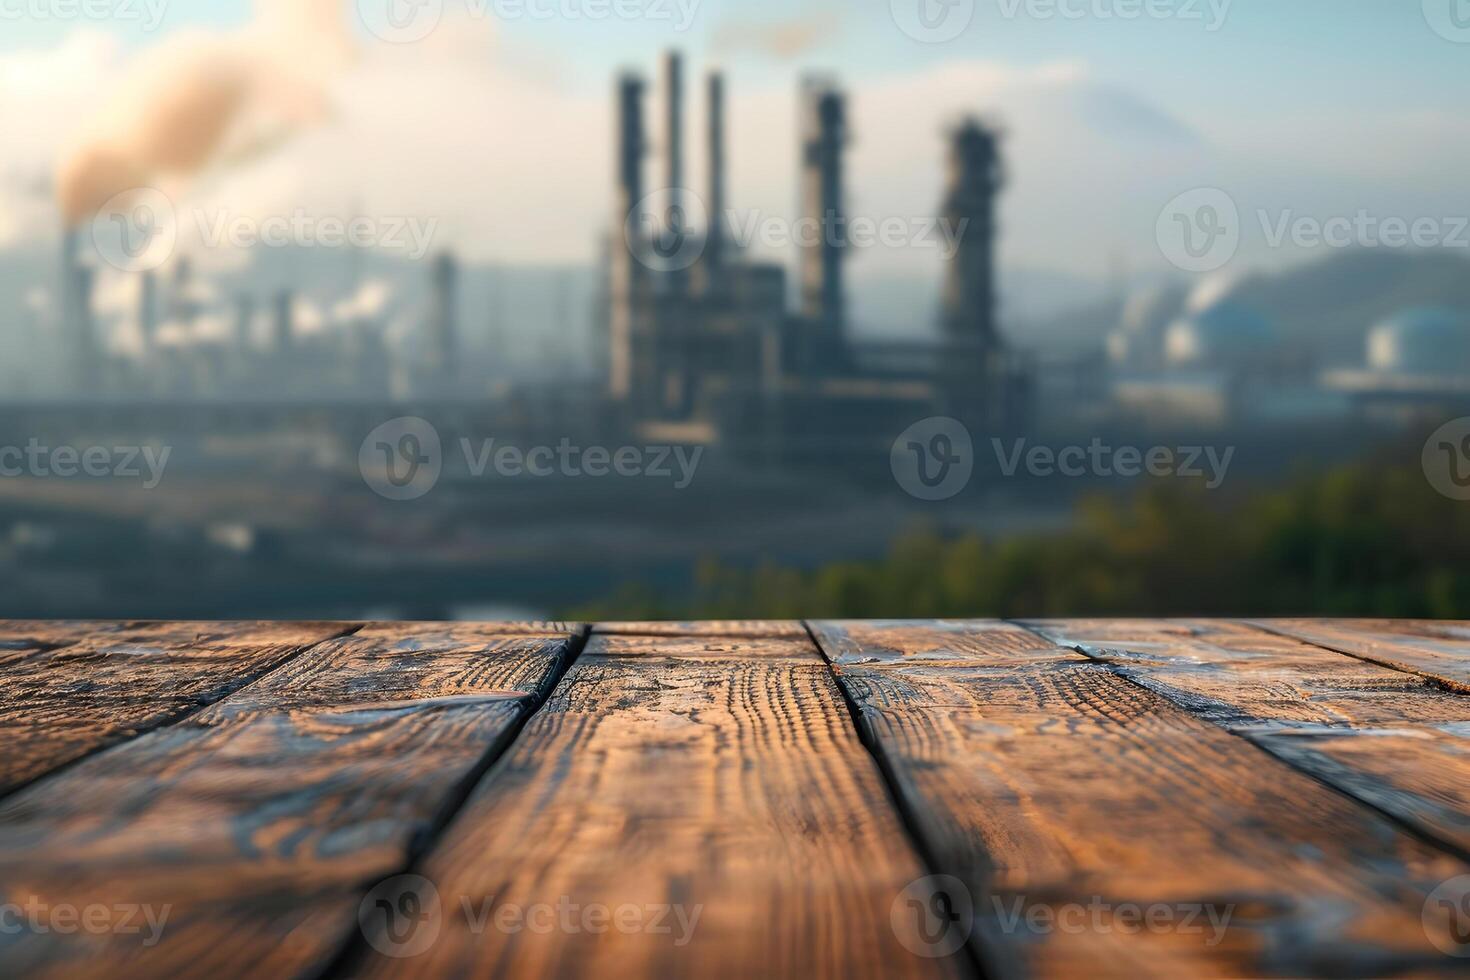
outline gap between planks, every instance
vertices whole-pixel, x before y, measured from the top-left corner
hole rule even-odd
[[[1087,637],[1063,637],[1059,631],[1062,627],[1074,628],[1087,620],[1010,620],[1006,622],[1080,656],[1124,680],[1245,741],[1268,756],[1388,820],[1410,836],[1470,864],[1470,849],[1463,834],[1437,825],[1396,796],[1412,792],[1389,781],[1386,774],[1344,763],[1330,755],[1303,753],[1265,731],[1274,724],[1289,727],[1286,722],[1251,713],[1241,706],[1171,683],[1168,672],[1149,668],[1143,647],[1167,642],[1161,639],[1143,645],[1125,639],[1088,641]],[[1326,655],[1344,657],[1360,665],[1367,673],[1378,672],[1386,679],[1398,676],[1452,701],[1464,693],[1435,676],[1328,647],[1288,631],[1272,630],[1257,622],[1245,620],[1155,620],[1138,621],[1156,629],[1162,624],[1176,624],[1184,629],[1237,628],[1264,639],[1291,644]],[[1109,651],[1144,658],[1139,665],[1109,657]],[[1356,724],[1344,723],[1339,731],[1343,738],[1354,736],[1360,730]],[[1188,653],[1187,642],[1182,637],[1176,641],[1179,653]],[[1100,620],[1111,627],[1125,626],[1128,620]],[[1303,702],[1324,700],[1320,695],[1303,695]]]
[[[1401,621],[1357,620],[1246,619],[1235,621],[1245,626],[1271,635],[1294,640],[1334,653],[1390,670],[1419,677],[1457,696],[1470,694],[1470,666],[1461,665],[1431,649],[1421,649],[1415,641],[1435,641],[1437,637],[1394,630]],[[1465,631],[1464,625],[1457,623],[1439,623],[1426,628]],[[1457,642],[1470,650],[1470,636],[1442,638]],[[1460,650],[1460,659],[1464,658],[1466,650]]]
[[[1047,677],[1059,683],[1071,678],[1086,687],[1084,671],[1096,671],[1095,678],[1109,677],[1120,692],[1133,689],[1141,699],[1139,706],[1153,704],[1146,716],[1163,725],[1165,735],[1175,726],[1183,734],[1196,725],[1202,748],[1213,748],[1215,761],[1227,767],[1233,760],[1245,789],[1221,812],[1223,820],[1239,818],[1243,802],[1281,802],[1285,789],[1274,788],[1270,780],[1248,776],[1252,769],[1250,749],[1230,751],[1228,745],[1239,741],[1225,737],[1239,734],[1188,709],[1118,671],[1109,663],[1091,658],[1036,631],[1014,624],[1003,624],[1015,633],[993,632],[997,621],[988,621],[995,625],[986,630],[983,623],[933,622],[858,624],[825,623],[813,624],[822,647],[840,674],[854,684],[853,700],[863,693],[864,717],[873,720],[875,735],[878,717],[886,717],[883,753],[909,746],[915,754],[911,758],[902,751],[894,757],[894,767],[918,766],[904,771],[905,792],[916,792],[920,801],[931,801],[933,792],[970,793],[976,810],[949,807],[925,810],[925,835],[934,834],[935,846],[945,852],[945,863],[958,874],[960,868],[970,869],[969,859],[974,858],[976,870],[989,867],[992,860],[1004,860],[1011,876],[1022,875],[1026,888],[1036,888],[1058,869],[1072,868],[1071,874],[1088,874],[1089,863],[1070,850],[1031,852],[1022,846],[1029,819],[1006,825],[1006,842],[997,856],[992,847],[995,842],[982,843],[978,837],[994,818],[989,804],[1022,805],[1004,795],[1004,786],[1011,786],[1008,766],[981,762],[985,754],[976,757],[977,769],[962,766],[951,773],[960,783],[945,782],[928,767],[921,737],[916,748],[903,740],[928,732],[931,716],[919,700],[910,702],[894,695],[912,682],[915,692],[931,686],[937,692],[951,676],[961,684],[980,685],[973,691],[988,705],[992,697],[983,693],[997,683],[999,721],[992,719],[989,725],[969,731],[964,737],[987,739],[1010,737],[1002,729],[1016,709],[1028,706],[1039,694],[1020,675],[1010,680],[1004,671],[1020,671],[1038,683]],[[1361,955],[1386,969],[1420,961],[1417,944],[1390,938],[1407,934],[1384,932],[1394,916],[1408,915],[1394,903],[1374,898],[1378,887],[1367,887],[1386,874],[1380,866],[1359,857],[1319,882],[1334,881],[1334,894],[1357,901],[1353,939],[1370,943],[1350,955],[1324,932],[1302,952],[1270,941],[1264,946],[1255,945],[1274,933],[1295,929],[1294,917],[1305,914],[1305,906],[1293,913],[1291,906],[1271,920],[1272,929],[1227,954],[1222,947],[1220,959],[1193,959],[1192,966],[1234,970],[1274,968],[1300,969],[1312,966],[1332,973],[1351,968],[1342,956]],[[1420,834],[1407,833],[1397,820],[1385,820],[1381,813],[1311,774],[1288,764],[1279,771],[1284,777],[1289,771],[1296,780],[1311,776],[1297,787],[1303,796],[1293,797],[1301,807],[1309,800],[1322,816],[1334,815],[1356,830],[1359,838],[1371,837],[1375,818],[1386,831],[1390,827],[1402,834],[1404,872],[1437,878],[1465,866],[1437,840],[1425,841]],[[1029,960],[1046,952],[990,930],[978,931],[972,937],[979,955],[1005,975],[1024,975],[1028,970],[1014,956]],[[1175,854],[1174,872],[1199,887],[1209,886],[1211,872],[1234,873],[1252,865],[1241,856],[1224,851],[1212,855],[1216,860],[1208,872],[1196,866],[1183,852]],[[1132,956],[1123,956],[1126,948],[1116,948],[1110,951],[1121,959],[1138,959],[1128,968],[1165,975],[1179,963],[1170,964],[1166,948],[1148,950],[1130,945]],[[1073,969],[1091,963],[1090,969],[1099,965],[1094,955],[1070,955],[1097,951],[1051,945],[1061,958],[1048,963],[1055,969],[1070,961]],[[1279,817],[1301,834],[1301,840],[1319,840],[1309,821],[1296,808],[1281,809]],[[1037,758],[1035,778],[1043,780],[1031,789],[1046,789],[1045,778],[1068,774],[1068,770],[1051,757]],[[1254,868],[1253,874],[1274,889],[1282,887],[1281,872],[1271,860]],[[1272,844],[1257,848],[1254,857],[1290,858],[1287,863],[1303,864],[1290,850]],[[1055,803],[1080,799],[1078,786],[1062,783],[1049,787]],[[1126,736],[1132,720],[1118,717],[1093,733],[1093,737],[1107,736],[1110,730]],[[1158,870],[1151,864],[1142,864],[1128,872],[1136,888]],[[970,701],[935,700],[936,709],[946,714],[971,705]],[[958,814],[973,811],[975,824],[945,822],[943,813]],[[1047,818],[1039,818],[1040,823],[1030,828],[1040,834],[1031,843],[1035,845],[1046,842]],[[1040,739],[1055,739],[1060,734],[1048,723],[1034,733]],[[1107,846],[1127,849],[1126,837],[1102,835]],[[843,625],[862,626],[865,636],[847,636]],[[1307,916],[1310,925],[1325,930],[1332,926],[1331,922]],[[1161,770],[1157,786],[1167,788],[1171,778],[1166,770]],[[1282,895],[1300,899],[1300,886],[1287,887]],[[964,879],[978,882],[985,881],[988,871],[973,879],[967,869]],[[1244,941],[1256,931],[1248,922],[1240,940]],[[903,719],[908,711],[916,712],[909,720],[918,727],[909,729]],[[1102,846],[1090,837],[1084,835],[1090,847]],[[1271,758],[1269,765],[1281,765],[1283,760]],[[970,719],[970,725],[980,725],[979,716]],[[1213,739],[1205,736],[1210,730],[1219,732]],[[1311,786],[1317,787],[1317,794],[1305,792]],[[1026,785],[1026,776],[1013,789]],[[1357,839],[1344,831],[1349,843]],[[1081,776],[1079,769],[1066,778]],[[1186,785],[1175,781],[1175,790]],[[1374,943],[1385,943],[1380,950]]]
[[[66,772],[98,756],[147,734],[177,725],[253,686],[324,644],[351,636],[365,628],[362,623],[342,623],[336,632],[295,646],[282,645],[288,651],[278,658],[260,665],[238,686],[222,690],[216,698],[197,697],[176,711],[107,731],[98,732],[92,744],[75,755],[67,757],[9,785],[0,784],[0,805],[43,781]],[[101,632],[97,634],[105,642],[96,652],[105,655],[127,645],[129,629],[155,627],[164,631],[158,642],[176,647],[178,652],[187,653],[188,647],[177,638],[167,637],[167,631],[179,626],[198,625],[147,621],[128,621],[108,624],[96,623],[97,630],[115,629],[117,633]],[[93,639],[92,635],[78,633],[61,642],[42,645],[15,658],[0,660],[0,675],[6,669],[32,664],[38,659],[55,654],[76,652]],[[210,675],[202,673],[192,680],[203,683]],[[209,640],[228,639],[228,635]]]
[[[901,827],[929,877],[935,880],[946,872],[937,852],[922,831],[920,816],[901,791],[899,779],[887,755],[874,737],[870,727],[863,723],[860,706],[842,680],[839,665],[829,656],[811,621],[803,620],[801,625],[832,675],[834,684],[847,708],[848,716],[860,742],[877,768],[889,802],[897,816]],[[993,980],[993,974],[972,944],[967,942],[962,947],[963,966],[978,980]]]
[[[445,798],[427,828],[410,845],[408,858],[398,870],[382,877],[385,881],[394,877],[419,873],[428,857],[435,849],[466,805],[483,784],[493,778],[495,766],[513,748],[527,724],[541,712],[548,700],[582,656],[593,634],[591,625],[573,625],[571,639],[564,655],[538,691],[533,709],[523,713],[493,745],[487,747],[486,753]],[[312,975],[315,980],[348,980],[357,976],[358,968],[367,953],[364,937],[359,930],[352,930],[338,948]],[[366,882],[363,890],[364,896],[374,883]]]

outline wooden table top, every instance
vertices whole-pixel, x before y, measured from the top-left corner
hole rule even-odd
[[[0,623],[0,977],[872,977],[1192,977],[1470,975],[1470,624],[1375,621],[941,621],[646,624]]]

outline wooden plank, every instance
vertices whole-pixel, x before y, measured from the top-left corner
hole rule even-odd
[[[1076,653],[1015,627],[986,622],[939,632],[964,633],[949,651],[936,647],[935,627],[918,623],[912,642],[901,624],[832,623],[813,626],[824,649],[834,651],[838,675],[937,869],[965,883],[974,908],[972,939],[991,976],[1152,976],[1382,975],[1448,966],[1420,923],[1428,894],[1470,867],[1409,834],[1385,818]],[[1438,938],[1448,942],[1448,926],[1430,922]],[[1155,927],[1140,926],[1140,915],[1155,915]]]
[[[1032,635],[1000,622],[871,620],[859,622],[834,621],[811,626],[827,659],[841,667],[878,664],[921,663],[940,665],[947,663],[972,664],[978,657],[991,663],[1003,657],[1008,663],[1031,664],[1044,655],[1068,661],[1077,659]]]
[[[1470,693],[1470,622],[1425,622],[1394,620],[1312,620],[1284,619],[1252,621],[1253,625],[1348,655],[1431,678],[1460,693]]]
[[[584,634],[587,628],[584,624],[565,622],[504,622],[498,621],[476,622],[416,622],[404,621],[375,624],[374,629],[378,635],[391,636],[433,647],[458,644],[465,638],[473,639],[489,634],[500,636],[564,636]]]
[[[106,641],[139,645],[245,646],[290,645],[300,642],[303,635],[321,634],[322,628],[327,627],[326,635],[339,635],[349,629],[349,624],[248,622],[81,621],[0,620],[0,650],[37,650],[52,649],[87,641],[96,645]]]
[[[647,622],[601,623],[594,627],[593,634],[634,635],[662,637],[693,636],[714,636],[744,638],[808,639],[806,629],[800,622],[780,621],[708,621],[704,622]]]
[[[804,635],[799,639],[755,639],[708,636],[674,636],[662,637],[631,634],[594,634],[588,640],[585,654],[628,657],[636,656],[690,659],[736,660],[750,658],[766,660],[785,659],[811,663],[816,653],[810,637]]]
[[[88,636],[98,633],[107,627],[103,624],[92,624],[76,621],[61,622],[19,621],[0,621],[0,653],[33,652],[68,645]]]
[[[355,624],[311,622],[241,621],[216,622],[113,620],[86,621],[82,620],[0,620],[0,640],[27,639],[34,644],[53,647],[73,644],[84,640],[99,643],[104,640],[155,645],[246,646],[281,645],[301,642],[303,637],[318,634],[339,635]]]
[[[797,657],[786,640],[735,641],[722,651],[673,638],[662,652],[623,643],[638,637],[593,637],[594,642],[484,782],[420,870],[438,910],[426,949],[414,958],[399,958],[382,921],[346,971],[353,976],[675,977],[872,978],[953,976],[965,963],[917,955],[904,945],[918,939],[915,927],[891,919],[905,888],[926,873],[906,837],[873,761],[860,744],[841,694],[810,640]],[[562,909],[549,931],[537,932],[531,924]]]
[[[9,902],[39,901],[49,907],[132,906],[168,912],[160,941],[146,946],[142,934],[25,934],[0,938],[0,975],[45,977],[290,976],[321,970],[355,932],[358,907],[371,883],[403,869],[522,720],[545,695],[572,648],[571,637],[497,636],[488,628],[454,627],[454,644],[438,648],[401,626],[367,628],[356,635],[320,644],[240,692],[184,721],[123,744],[26,789],[0,807],[0,879]]]
[[[353,628],[338,624],[213,624],[97,623],[86,634],[69,625],[38,629],[35,624],[13,624],[4,631],[10,636],[34,638],[34,650],[0,664],[0,737],[7,749],[0,757],[0,797],[37,778],[100,749],[172,721],[219,700],[312,645]]]
[[[1239,624],[1208,621],[1093,621],[1029,621],[1023,624],[1063,646],[1075,648],[1183,708],[1249,739],[1282,759],[1466,855],[1470,855],[1470,701],[1427,680]]]

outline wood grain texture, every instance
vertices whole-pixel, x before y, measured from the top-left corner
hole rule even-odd
[[[1308,620],[1286,619],[1251,621],[1261,628],[1379,664],[1429,677],[1462,694],[1470,694],[1470,622],[1429,622],[1390,620]]]
[[[147,977],[295,976],[320,970],[356,931],[359,903],[371,884],[406,867],[419,844],[436,829],[521,720],[542,700],[572,647],[571,636],[500,636],[490,628],[414,629],[383,625],[316,646],[230,697],[182,721],[115,747],[31,786],[0,806],[0,884],[9,902],[39,901],[49,906],[129,905],[169,911],[161,941],[147,947],[140,935],[26,933],[0,937],[0,976]]]
[[[520,978],[691,977],[889,978],[951,976],[964,962],[917,956],[902,944],[914,941],[912,926],[891,924],[892,909],[908,884],[926,874],[900,826],[873,760],[861,745],[831,674],[809,641],[798,657],[786,641],[772,640],[770,652],[737,641],[718,651],[677,641],[660,653],[594,635],[594,643],[480,787],[420,870],[439,895],[438,941],[415,959],[396,959],[379,951],[387,936],[380,931],[348,972],[355,976],[512,976]],[[517,926],[517,917],[573,908],[546,933]],[[593,909],[615,914],[630,909],[623,928],[584,918]]]
[[[688,636],[714,636],[740,638],[767,638],[804,640],[809,637],[802,623],[786,621],[706,621],[702,622],[647,622],[599,623],[593,629],[594,634],[661,636],[671,637]]]
[[[828,660],[840,667],[908,663],[972,665],[978,658],[995,665],[1025,665],[1057,661],[1075,661],[1077,657],[1028,632],[998,621],[916,621],[874,620],[870,621],[833,621],[811,624],[811,628]]]
[[[425,647],[440,648],[466,642],[475,642],[487,635],[503,636],[558,636],[562,637],[585,634],[587,628],[584,624],[565,622],[403,622],[375,623],[372,628],[375,634],[384,637],[393,636],[405,643],[416,643]]]
[[[936,869],[963,880],[973,899],[975,948],[992,976],[1375,976],[1457,967],[1432,945],[1421,919],[1428,893],[1470,867],[1398,828],[1394,823],[1113,672],[1016,627],[986,623],[943,627],[959,639],[946,650],[931,624],[917,624],[913,641],[902,624],[814,624],[814,632],[831,655],[869,741],[879,753]],[[1141,929],[1122,914],[1129,905],[1173,915],[1173,926]],[[1204,919],[1184,928],[1182,917],[1200,908],[1230,922],[1222,932]],[[1093,918],[1091,908],[1116,911]],[[1440,934],[1448,923],[1429,923]]]
[[[804,634],[800,639],[775,639],[735,638],[716,636],[646,636],[635,634],[594,634],[587,643],[586,654],[628,657],[641,656],[686,659],[735,660],[745,659],[784,660],[812,663],[816,654],[810,638]]]
[[[3,635],[31,644],[0,664],[0,737],[7,749],[0,757],[0,796],[77,759],[214,703],[313,644],[351,629],[341,624],[280,624],[248,623],[200,624],[123,623],[46,625],[13,623],[4,628]]]
[[[1470,701],[1425,679],[1240,624],[1210,621],[1028,621],[1022,625],[1117,668],[1117,672],[1196,715],[1244,736],[1283,760],[1470,856]]]
[[[68,645],[90,636],[94,636],[110,628],[114,630],[126,624],[93,624],[80,621],[0,621],[0,655],[21,652],[33,652]]]

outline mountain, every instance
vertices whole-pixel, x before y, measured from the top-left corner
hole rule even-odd
[[[1380,321],[1406,309],[1423,306],[1445,306],[1470,312],[1470,259],[1450,250],[1416,251],[1361,249],[1336,253],[1320,261],[1275,274],[1256,274],[1243,279],[1229,290],[1228,296],[1273,318],[1284,335],[1315,350],[1323,364],[1361,365],[1367,332]]]

